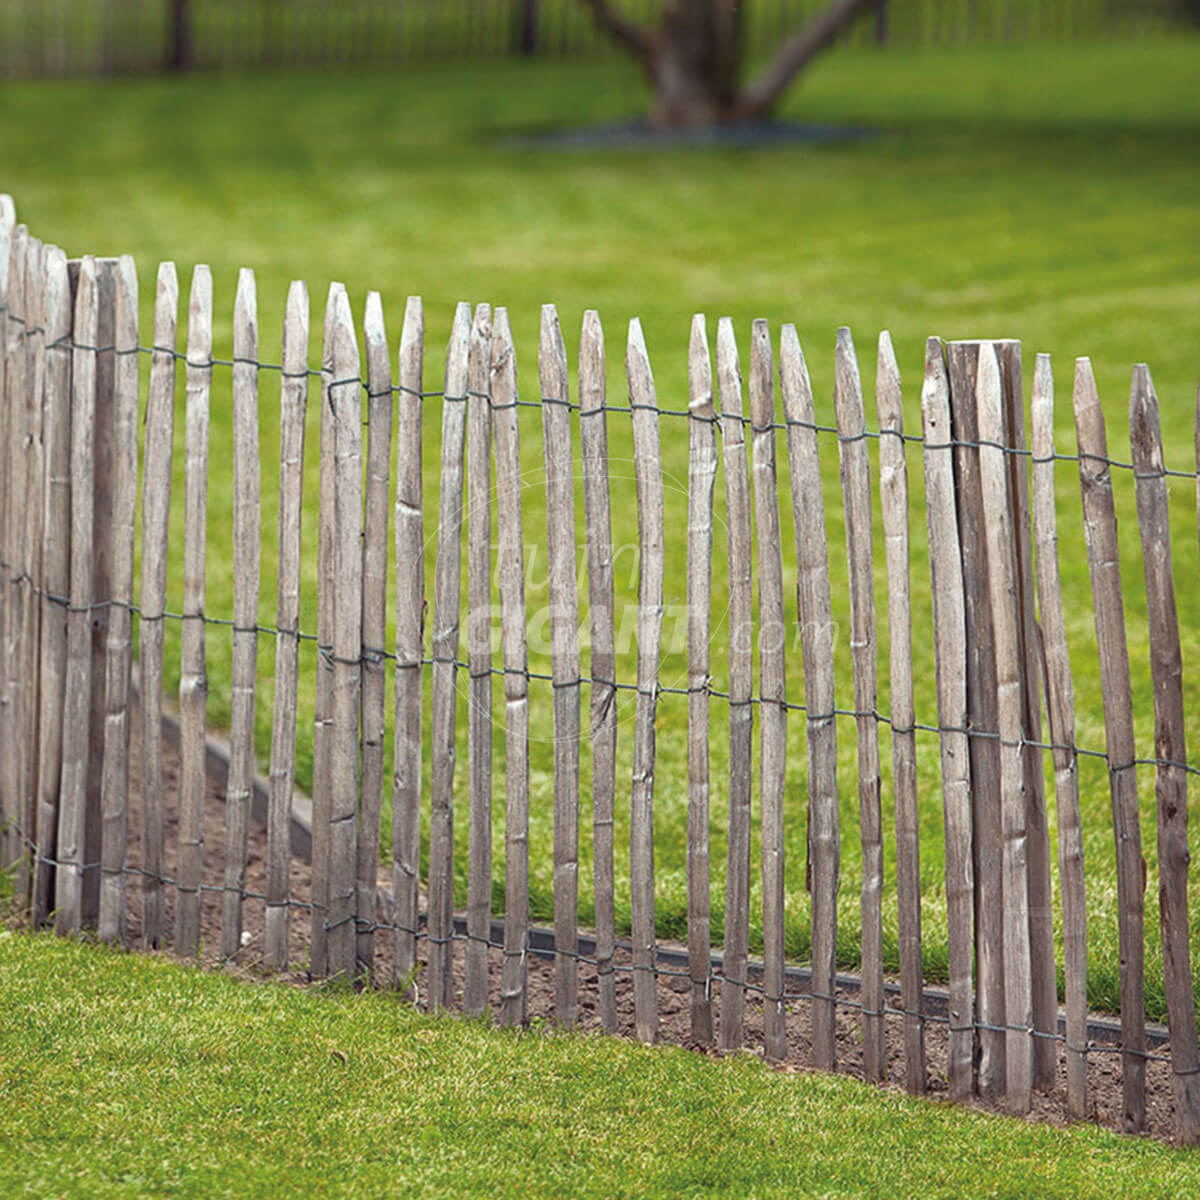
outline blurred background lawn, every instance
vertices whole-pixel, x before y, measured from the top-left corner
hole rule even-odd
[[[663,407],[686,408],[686,349],[691,314],[733,317],[746,364],[751,319],[796,323],[809,361],[821,421],[831,421],[834,328],[848,323],[856,334],[871,424],[876,334],[891,330],[904,377],[907,427],[916,431],[925,336],[1022,338],[1029,383],[1035,351],[1054,354],[1060,450],[1072,451],[1071,372],[1074,355],[1093,357],[1116,458],[1127,458],[1126,408],[1131,364],[1149,361],[1161,401],[1169,465],[1190,470],[1200,334],[1200,38],[1180,36],[1127,43],[886,51],[854,46],[823,58],[788,96],[782,118],[872,128],[875,137],[757,149],[557,150],[512,142],[531,133],[631,118],[647,107],[642,79],[621,61],[412,65],[391,69],[0,85],[0,183],[34,233],[75,253],[133,253],[140,272],[144,344],[150,341],[154,270],[162,258],[178,262],[184,297],[195,262],[214,268],[217,355],[229,357],[236,268],[257,271],[262,360],[278,362],[283,302],[290,279],[305,278],[312,294],[314,366],[328,281],[345,281],[358,317],[368,288],[382,291],[393,346],[408,293],[426,301],[426,388],[439,389],[454,301],[485,301],[509,307],[525,399],[535,398],[539,305],[557,303],[573,368],[582,311],[596,307],[606,325],[611,400],[625,403],[623,352],[627,319],[642,318]],[[664,695],[659,705],[656,823],[658,922],[665,937],[685,930],[686,698]],[[1116,1006],[1118,965],[1111,819],[1104,763],[1080,761],[1088,887],[1091,1001]],[[1076,472],[1059,465],[1061,554],[1082,746],[1103,749],[1104,737]],[[232,614],[231,406],[228,370],[217,369],[213,397],[208,614]],[[944,975],[946,950],[937,738],[920,736],[926,976]],[[1132,477],[1116,478],[1140,754],[1153,754],[1153,718]],[[534,918],[551,914],[552,779],[549,686],[534,684],[531,861]],[[917,719],[937,722],[920,456],[909,450]],[[788,735],[788,952],[808,955],[808,900],[803,890],[805,766],[803,720],[794,715]],[[846,967],[858,961],[860,864],[853,724],[840,727],[843,846],[838,957]],[[668,605],[685,601],[687,425],[664,416],[662,438],[667,491]],[[1175,553],[1185,665],[1200,656],[1195,495],[1187,481],[1174,481]],[[539,414],[522,410],[529,612],[546,601]],[[260,376],[264,468],[262,622],[274,622],[278,375]],[[727,714],[713,703],[713,915],[719,939],[724,886]],[[835,619],[848,631],[845,558],[835,440],[822,440]],[[317,395],[310,395],[302,624],[315,631]],[[618,920],[627,922],[628,789],[633,705],[621,703],[618,809]],[[881,730],[887,863],[885,927],[888,964],[897,966],[889,740]],[[424,446],[430,596],[438,484],[439,403],[427,401]],[[176,429],[170,608],[182,604],[182,387]],[[713,675],[719,688],[726,680],[724,526],[718,522],[715,545]],[[230,638],[210,630],[210,722],[227,723]],[[581,791],[581,911],[591,918],[590,757],[585,746]],[[311,719],[315,653],[305,644],[298,782],[311,785]],[[274,644],[260,641],[259,763],[269,754]],[[786,597],[794,614],[795,559],[784,446],[779,444]],[[1153,884],[1147,902],[1148,1013],[1163,1013]],[[614,479],[614,539],[637,544],[631,486]],[[881,709],[887,710],[886,592],[876,523]],[[1154,881],[1153,774],[1142,770],[1143,838]],[[608,419],[614,478],[631,452],[627,416]],[[496,772],[496,905],[503,899],[503,773]],[[852,707],[848,636],[838,638],[838,705]],[[1190,738],[1200,739],[1200,686],[1184,667]],[[636,601],[636,572],[623,555],[618,601]],[[178,685],[178,629],[168,625],[168,688]],[[678,685],[687,665],[679,652],[664,659],[661,681]],[[804,696],[799,649],[789,659],[789,698]],[[465,898],[466,808],[460,805],[458,869]],[[465,703],[460,706],[460,798],[465,797]],[[633,646],[619,663],[619,678],[635,677]],[[390,846],[389,791],[383,845]],[[576,508],[583,555],[582,495]]]

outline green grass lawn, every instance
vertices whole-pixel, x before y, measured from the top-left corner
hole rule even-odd
[[[55,939],[0,931],[0,1193],[10,1197],[233,1196],[740,1196],[1177,1197],[1200,1191],[1200,1156],[1084,1126],[1056,1129],[926,1102],[834,1076],[771,1073],[750,1055],[718,1062],[675,1048],[645,1048],[626,1041],[532,1030],[516,1035],[450,1017],[426,1017],[387,994],[323,993],[269,984],[251,985],[166,962]]]
[[[264,359],[278,361],[280,319],[289,279],[306,278],[313,294],[315,363],[327,280],[345,280],[359,315],[367,288],[381,289],[394,343],[406,293],[424,295],[428,328],[427,387],[438,387],[454,301],[466,298],[510,307],[526,399],[537,396],[535,354],[539,304],[557,302],[573,360],[582,310],[597,307],[607,326],[611,399],[624,403],[623,348],[627,318],[642,317],[664,407],[685,406],[687,329],[693,311],[734,317],[745,359],[751,318],[798,324],[824,421],[832,419],[833,331],[844,322],[855,329],[871,415],[875,335],[891,329],[905,382],[908,428],[916,430],[924,337],[1013,336],[1056,357],[1060,449],[1073,448],[1069,376],[1074,355],[1091,354],[1109,416],[1112,452],[1124,458],[1129,369],[1136,360],[1153,365],[1171,465],[1191,466],[1200,304],[1200,221],[1195,166],[1200,157],[1200,39],[1110,45],[884,54],[855,49],[827,56],[787,99],[787,118],[871,125],[878,138],[754,151],[569,152],[505,145],[510,135],[627,117],[645,107],[643,84],[623,63],[443,66],[372,72],[11,85],[0,87],[0,181],[36,233],[75,252],[134,253],[142,283],[143,340],[149,340],[154,265],[164,257],[179,262],[185,292],[193,262],[210,262],[216,277],[217,353],[228,356],[236,268],[257,271]],[[656,808],[659,926],[679,935],[685,918],[686,702],[668,695],[660,704]],[[1085,759],[1082,774],[1093,1003],[1116,1004],[1117,952],[1112,835],[1104,765]],[[1060,467],[1061,541],[1081,745],[1103,748],[1103,728],[1076,475],[1068,462]],[[208,613],[231,614],[231,419],[227,374],[214,392]],[[927,975],[945,970],[941,816],[936,739],[924,735],[919,746]],[[1140,753],[1152,755],[1154,734],[1132,479],[1117,478]],[[532,845],[533,914],[545,918],[551,907],[550,705],[548,689],[535,691]],[[788,951],[807,953],[803,729],[794,718],[789,738]],[[918,718],[936,721],[920,460],[910,453]],[[840,736],[844,844],[840,960],[857,956],[860,863],[852,724]],[[686,426],[664,417],[669,605],[684,601]],[[1200,605],[1193,489],[1176,480],[1176,561],[1186,663],[1200,653]],[[264,508],[263,621],[274,619],[277,376],[263,375]],[[537,413],[523,419],[531,612],[546,600]],[[848,629],[836,445],[823,441],[836,621]],[[714,704],[714,905],[719,926],[724,875],[726,723]],[[310,425],[304,625],[315,629],[316,400]],[[229,637],[212,631],[210,719],[228,720]],[[425,443],[427,532],[435,529],[440,411],[429,402]],[[1148,1012],[1163,1012],[1153,882],[1148,897]],[[583,755],[582,915],[590,915],[590,760]],[[262,640],[259,759],[269,745],[273,647]],[[182,418],[178,419],[172,546],[177,566],[182,552]],[[1154,881],[1152,774],[1142,771],[1143,837]],[[782,491],[785,584],[791,605],[795,570],[789,502]],[[1200,675],[1184,673],[1192,743],[1200,736]],[[848,637],[838,639],[839,704],[851,706]],[[630,494],[618,487],[616,537],[633,541]],[[627,417],[609,421],[613,460],[630,456]],[[714,616],[724,612],[724,541],[717,526]],[[888,860],[887,952],[895,965],[894,869]],[[632,709],[622,709],[620,777],[628,781]],[[618,880],[626,880],[627,806],[618,806]],[[883,736],[885,830],[891,831],[890,747]],[[685,661],[678,652],[665,658],[662,682],[679,682]],[[725,642],[718,628],[712,657],[718,686],[724,681]],[[876,532],[878,611],[886,613],[881,538]],[[299,780],[311,780],[310,738],[302,727]],[[789,696],[802,698],[799,652],[790,661]],[[881,705],[886,708],[886,630],[881,630]],[[304,701],[311,712],[313,655],[305,659]],[[627,602],[637,594],[633,572],[617,581]],[[503,872],[503,821],[496,820],[497,872]],[[182,573],[174,570],[169,603],[179,609]],[[621,678],[634,678],[633,652],[620,661]],[[170,641],[171,686],[177,681],[177,640]]]

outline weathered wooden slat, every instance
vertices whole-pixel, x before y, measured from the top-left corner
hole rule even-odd
[[[468,705],[468,937],[464,989],[464,1012],[477,1016],[487,1010],[491,913],[492,855],[492,685],[490,587],[491,563],[491,445],[490,378],[492,326],[490,305],[480,303],[475,310],[468,355],[467,453],[468,655],[469,686]]]
[[[425,587],[422,455],[421,451],[424,330],[423,308],[419,297],[408,297],[399,351],[398,374],[396,494],[395,500],[396,623],[395,718],[393,784],[393,886],[395,933],[394,983],[407,986],[416,965],[416,938],[420,868],[420,810],[422,790],[421,741]]]
[[[258,329],[256,283],[253,271],[243,268],[239,274],[234,310],[233,423],[234,445],[233,472],[233,519],[234,613],[230,743],[230,767],[225,798],[226,838],[221,943],[221,957],[226,960],[236,959],[241,946],[247,846],[255,762],[254,738],[261,525],[258,412]]]
[[[9,526],[12,506],[9,449],[12,445],[10,408],[6,385],[7,345],[17,326],[9,312],[9,278],[12,243],[15,232],[15,213],[10,195],[2,194],[0,198],[0,469],[0,561],[3,565],[3,575],[0,579],[0,649],[7,655],[11,587],[16,571]],[[0,867],[6,867],[16,860],[21,844],[16,823],[15,800],[10,773],[12,757],[10,752],[15,736],[11,728],[7,684],[7,667],[0,669],[0,746],[4,754],[4,766],[0,768]]]
[[[1154,687],[1158,865],[1164,981],[1170,1034],[1176,1139],[1191,1146],[1200,1141],[1200,1073],[1188,927],[1188,863],[1187,761],[1180,639],[1173,580],[1169,506],[1158,403],[1148,367],[1140,363],[1133,370],[1130,405],[1130,435],[1145,574],[1151,662]]]
[[[967,736],[966,627],[961,546],[956,507],[949,382],[941,339],[927,339],[922,401],[926,506],[932,588],[945,839],[945,883],[949,950],[950,1028],[948,1074],[950,1099],[965,1101],[971,1096],[975,1010],[972,983],[972,946],[974,939],[974,896],[970,762]]]
[[[915,712],[912,654],[909,503],[901,381],[890,333],[884,331],[879,335],[876,384],[876,404],[881,434],[879,450],[881,515],[885,541],[888,599],[890,704],[897,871],[897,902],[902,1005],[905,1011],[904,1032],[906,1090],[917,1095],[926,1090],[922,971],[921,896],[918,799],[916,769]]]
[[[459,649],[463,467],[466,419],[467,375],[471,311],[469,304],[458,304],[448,349],[443,404],[441,451],[441,486],[432,637],[431,796],[429,910],[429,1002],[433,1007],[450,1008],[452,1000],[453,856],[454,769],[456,757],[456,663]]]
[[[714,491],[717,457],[713,384],[704,316],[698,313],[693,318],[689,351],[689,463],[688,580],[687,587],[689,684],[688,745],[689,792],[687,833],[688,949],[691,983],[690,1010],[692,1042],[709,1046],[713,1039],[711,980],[709,782],[709,661]]]
[[[94,402],[95,392],[96,336],[99,300],[95,259],[88,256],[79,263],[72,328],[73,342],[71,384],[71,474],[70,603],[67,616],[67,650],[63,732],[63,756],[57,841],[58,866],[55,876],[55,923],[58,933],[78,932],[82,923],[82,897],[91,684],[90,634],[92,511]]]
[[[1141,1132],[1145,1122],[1144,912],[1145,863],[1142,855],[1139,822],[1132,704],[1115,509],[1104,418],[1089,358],[1077,358],[1073,397],[1086,539],[1105,716],[1106,741],[1116,847],[1122,1043],[1123,1126],[1126,1132]]]
[[[126,861],[128,830],[130,687],[132,657],[132,615],[136,508],[139,406],[138,291],[134,259],[124,255],[117,264],[114,333],[116,352],[112,421],[113,466],[112,507],[107,515],[112,528],[111,599],[106,645],[104,755],[101,787],[103,830],[98,935],[102,941],[125,942]]]
[[[861,890],[862,956],[862,1027],[864,1076],[869,1080],[882,1081],[886,1074],[883,1016],[882,905],[883,853],[878,730],[876,715],[877,687],[870,464],[866,441],[863,399],[857,361],[850,330],[844,326],[837,335],[835,402],[846,525],[850,591],[851,643],[858,751],[858,784],[863,873]]]
[[[726,493],[727,560],[729,587],[729,811],[720,1025],[720,1047],[727,1050],[740,1048],[743,1043],[748,950],[751,841],[751,785],[753,722],[752,684],[753,656],[751,495],[746,453],[740,366],[732,321],[726,317],[718,322],[717,369],[723,439],[723,462]]]
[[[950,342],[946,347],[952,417],[957,514],[965,605],[967,703],[973,824],[977,991],[978,1019],[986,1028],[979,1030],[978,1088],[981,1096],[992,1103],[1001,1100],[1005,1083],[1005,1035],[997,1030],[1005,1024],[1003,961],[1004,949],[1000,772],[995,651],[988,583],[987,545],[979,469],[978,420],[975,393],[980,342]]]
[[[154,342],[145,423],[142,492],[142,540],[139,637],[140,641],[139,674],[141,715],[142,787],[143,933],[144,944],[153,949],[161,944],[164,928],[165,829],[162,735],[164,640],[174,424],[178,306],[178,283],[175,263],[165,262],[159,265],[156,283]]]
[[[62,765],[67,629],[67,612],[60,600],[70,592],[71,398],[71,290],[66,255],[57,247],[46,247],[42,318],[46,348],[43,420],[45,474],[43,501],[44,529],[41,609],[39,750],[36,840],[37,844],[32,901],[32,920],[35,928],[46,921],[53,907],[54,874]]]
[[[571,448],[569,396],[566,353],[555,306],[542,306],[539,357],[546,498],[552,682],[554,697],[554,830],[555,1013],[557,1022],[569,1028],[577,1022],[577,983],[578,829],[580,737],[580,663],[576,577],[574,487],[575,471]]]
[[[639,319],[630,320],[626,356],[626,374],[631,411],[638,508],[639,556],[637,698],[631,796],[631,918],[633,949],[635,1028],[639,1041],[654,1042],[658,1028],[656,960],[653,815],[657,696],[663,610],[665,555],[663,520],[664,505],[656,391]]]
[[[579,354],[580,429],[586,529],[590,632],[590,723],[592,744],[593,854],[597,967],[600,1021],[605,1031],[616,1032],[617,1016],[613,960],[615,944],[614,816],[616,779],[617,711],[615,639],[615,610],[607,432],[605,351],[602,326],[597,312],[590,310],[584,313]]]
[[[1058,559],[1057,513],[1055,491],[1054,403],[1053,378],[1049,355],[1037,355],[1031,404],[1032,490],[1037,562],[1037,589],[1043,639],[1049,736],[1053,745],[1064,956],[1067,1094],[1068,1112],[1072,1120],[1087,1118],[1087,1041],[1086,916],[1083,847],[1075,734],[1073,683],[1066,634]]]
[[[362,798],[357,851],[357,974],[374,976],[376,900],[384,774],[384,743],[386,719],[386,674],[388,521],[392,432],[392,381],[389,346],[380,294],[372,291],[367,295],[363,325],[367,370],[367,407],[368,437],[365,478],[362,569]]]
[[[505,832],[505,920],[500,1015],[503,1025],[516,1026],[526,1021],[526,954],[529,920],[529,684],[525,616],[524,567],[517,375],[515,353],[506,308],[497,308],[493,319],[489,386],[495,444],[498,536],[497,569],[501,611],[501,647],[504,672],[506,825]]]
[[[280,399],[280,473],[279,482],[277,635],[267,838],[267,893],[264,939],[264,962],[269,969],[283,970],[289,961],[290,897],[290,829],[295,761],[299,648],[302,507],[306,416],[308,397],[309,296],[305,283],[296,280],[289,287],[282,333],[282,365]]]
[[[765,1050],[768,1061],[782,1061],[787,1057],[786,1016],[784,1003],[785,881],[783,811],[786,783],[786,628],[783,597],[782,554],[775,453],[775,405],[770,335],[767,321],[758,319],[752,327],[749,392],[752,433],[752,457],[758,572],[760,705],[760,790],[762,843],[764,1030]]]
[[[1026,807],[1023,783],[1022,740],[1021,631],[1013,515],[1009,504],[1000,371],[996,348],[986,342],[979,347],[976,396],[980,440],[979,461],[989,573],[989,590],[997,674],[997,706],[1001,775],[1005,1008],[1009,1024],[1006,1034],[1006,1103],[1010,1110],[1022,1114],[1030,1109],[1033,1077],[1032,1006],[1028,900]]]
[[[330,975],[351,978],[356,974],[357,854],[362,636],[362,416],[360,362],[357,338],[345,287],[331,284],[331,317],[330,356],[322,366],[329,376],[324,403],[330,409],[334,427],[335,502],[332,563],[334,572],[321,581],[333,589],[333,688],[330,731],[330,817],[327,964]]]
[[[204,841],[206,674],[204,616],[209,414],[212,373],[212,278],[208,266],[195,267],[190,295],[187,343],[187,378],[184,585],[179,702],[181,729],[180,802],[178,833],[175,952],[183,956],[198,954],[199,944]]]

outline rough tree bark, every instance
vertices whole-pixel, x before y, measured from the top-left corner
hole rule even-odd
[[[639,62],[648,77],[655,97],[650,121],[658,128],[685,128],[762,120],[771,111],[795,76],[851,26],[860,13],[881,7],[881,0],[835,0],[785,40],[759,76],[742,86],[744,0],[664,0],[657,26],[653,30],[628,18],[614,8],[610,0],[579,0],[590,11],[598,28]]]

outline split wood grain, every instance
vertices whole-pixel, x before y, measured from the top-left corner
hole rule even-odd
[[[424,356],[424,318],[421,297],[408,297],[398,354],[397,445],[395,506],[396,614],[395,717],[393,783],[393,833],[394,983],[408,987],[416,964],[416,934],[419,904],[422,773],[422,708],[425,602],[422,442]]]
[[[1073,398],[1084,518],[1103,699],[1117,866],[1118,926],[1122,1044],[1123,1129],[1127,1132],[1141,1132],[1145,1122],[1144,912],[1145,863],[1142,855],[1139,822],[1132,703],[1115,508],[1104,417],[1089,358],[1077,358]]]
[[[492,735],[491,580],[491,437],[490,386],[492,318],[490,305],[480,303],[475,310],[468,355],[467,447],[468,667],[469,677],[468,706],[468,854],[467,941],[463,1007],[467,1015],[481,1015],[488,1007],[489,948],[491,921],[492,852]]]
[[[633,948],[635,1030],[639,1041],[654,1042],[658,1032],[653,823],[654,777],[656,758],[656,719],[663,612],[665,559],[663,488],[656,391],[640,321],[635,318],[629,324],[626,357],[627,382],[631,413],[638,510],[639,556],[638,607],[637,697],[631,795],[630,836],[631,920]]]
[[[963,563],[956,505],[949,380],[941,340],[929,337],[926,347],[922,405],[927,526],[931,571],[945,843],[945,890],[947,907],[950,1035],[947,1073],[951,1100],[965,1101],[971,1097],[975,1016],[972,971],[975,890],[973,873],[971,779],[967,732],[967,661]]]
[[[690,1004],[691,1040],[700,1046],[712,1045],[711,958],[709,710],[713,518],[717,455],[712,373],[704,315],[693,316],[689,349],[689,445],[687,610],[688,614],[688,766],[689,788],[687,829],[688,953],[691,983]]]
[[[909,519],[909,500],[901,380],[890,333],[884,331],[879,334],[876,383],[876,403],[880,430],[879,455],[881,515],[885,542],[888,606],[890,705],[895,822],[898,925],[902,1007],[904,1011],[905,1086],[911,1094],[923,1094],[927,1087],[923,1009],[920,852],[920,817],[917,786],[914,683],[913,676]]]
[[[527,1017],[527,950],[529,931],[529,692],[524,573],[521,460],[516,357],[506,308],[497,308],[493,318],[489,383],[494,439],[498,538],[497,568],[501,626],[501,649],[504,674],[505,776],[505,915],[500,1020],[506,1026],[523,1026]]]
[[[270,759],[267,835],[267,893],[264,938],[264,960],[269,969],[283,970],[289,962],[291,826],[297,723],[302,544],[301,539],[306,420],[309,389],[307,365],[310,311],[308,289],[302,281],[293,281],[289,288],[283,321],[280,400],[280,457],[278,534],[277,629],[271,755]]]
[[[784,1003],[785,877],[783,814],[786,785],[786,629],[783,595],[782,557],[775,447],[775,404],[772,355],[769,327],[765,320],[757,319],[752,328],[749,391],[752,438],[752,461],[758,569],[760,708],[760,803],[762,844],[764,1031],[766,1060],[779,1063],[787,1057],[786,1016]]]
[[[588,309],[583,318],[579,356],[580,431],[586,530],[590,637],[590,724],[592,744],[593,858],[599,1017],[603,1028],[610,1033],[618,1029],[614,971],[615,925],[614,826],[618,705],[616,688],[615,607],[606,404],[606,369],[603,330],[598,313]]]
[[[6,361],[10,326],[15,330],[16,322],[9,317],[9,277],[12,242],[15,234],[15,211],[10,195],[3,193],[0,197],[0,304],[3,314],[0,318],[0,469],[0,530],[0,560],[5,564],[3,577],[0,581],[0,648],[7,656],[8,644],[9,594],[15,569],[14,555],[9,539],[9,526],[11,509],[9,451],[12,444],[10,412],[6,387]],[[5,764],[0,770],[0,866],[6,867],[15,861],[21,846],[16,823],[15,798],[9,771],[12,756],[9,752],[15,737],[11,729],[7,687],[7,670],[0,667],[0,744],[3,748]]]
[[[1076,1121],[1087,1118],[1087,1007],[1086,914],[1083,845],[1075,732],[1073,683],[1063,610],[1061,577],[1059,571],[1055,469],[1053,377],[1049,355],[1037,355],[1031,404],[1032,493],[1037,561],[1037,588],[1043,640],[1049,737],[1053,746],[1064,961],[1067,1095],[1068,1115]]]
[[[726,509],[726,543],[729,595],[729,810],[720,1020],[720,1047],[726,1050],[741,1048],[745,1034],[744,1017],[747,975],[751,849],[751,785],[753,730],[753,601],[751,500],[743,415],[742,382],[737,345],[731,318],[725,317],[718,322],[717,349],[717,373],[721,412]]]
[[[1139,363],[1133,370],[1130,404],[1130,435],[1145,576],[1151,664],[1154,689],[1158,867],[1164,980],[1170,1035],[1176,1140],[1191,1146],[1200,1141],[1200,1072],[1189,938],[1188,873],[1189,866],[1185,718],[1180,640],[1173,579],[1169,505],[1158,403],[1148,366]]]
[[[461,544],[467,377],[471,308],[462,302],[457,307],[448,350],[443,401],[441,449],[441,486],[432,637],[431,783],[429,915],[429,1003],[436,1008],[450,1008],[452,999],[453,855],[454,770],[456,758],[456,678],[460,623]]]
[[[145,875],[142,881],[143,941],[148,948],[160,947],[164,933],[165,822],[162,735],[165,626],[174,427],[177,333],[179,292],[175,263],[166,261],[158,267],[155,302],[154,339],[145,422],[142,480],[142,537],[139,638],[143,822],[142,858]]]
[[[201,265],[194,269],[189,305],[187,364],[184,584],[179,701],[181,748],[175,950],[181,956],[196,955],[200,948],[201,887],[203,881],[206,707],[208,684],[206,668],[204,611],[210,400],[212,373],[212,279],[209,267]]]

